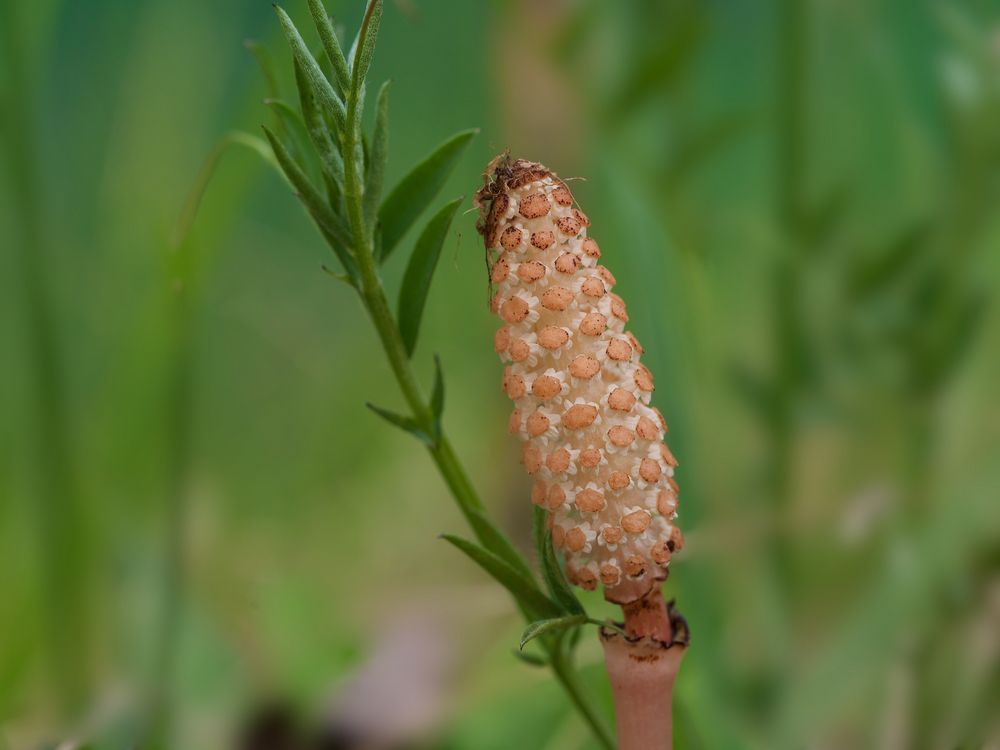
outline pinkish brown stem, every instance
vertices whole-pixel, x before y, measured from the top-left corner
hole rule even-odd
[[[657,588],[640,600],[624,606],[626,636],[607,628],[601,629],[601,640],[604,650],[606,667],[613,691],[619,750],[669,750],[672,746],[672,691],[681,660],[687,649],[689,635],[686,623],[672,605],[665,604],[661,591]]]

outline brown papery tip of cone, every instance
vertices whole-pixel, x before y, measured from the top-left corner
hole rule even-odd
[[[498,196],[534,181],[543,179],[550,176],[555,178],[554,173],[542,164],[512,157],[509,151],[504,151],[489,163],[483,175],[483,186],[473,195],[473,203],[480,211],[480,217],[476,229],[485,237],[490,237],[496,229],[496,225],[500,217],[497,208],[501,203],[494,200]],[[568,189],[561,185],[568,195]],[[560,194],[559,198],[566,199]],[[542,206],[535,207],[540,210]]]

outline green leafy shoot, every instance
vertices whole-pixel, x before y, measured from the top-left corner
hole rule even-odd
[[[435,200],[477,130],[461,131],[439,145],[383,198],[389,138],[388,82],[380,87],[375,108],[375,126],[369,134],[362,129],[367,74],[371,66],[383,9],[382,0],[368,0],[362,25],[345,60],[339,38],[321,0],[307,0],[321,44],[313,54],[287,14],[275,5],[276,13],[293,55],[300,116],[271,88],[269,105],[277,117],[276,128],[263,128],[269,145],[240,134],[231,140],[257,148],[277,166],[340,261],[342,270],[323,267],[328,274],[351,285],[358,293],[390,362],[409,414],[402,414],[368,403],[367,407],[388,423],[416,437],[426,446],[479,543],[448,535],[443,536],[509,591],[528,622],[587,618],[562,576],[551,552],[546,579],[555,599],[545,593],[523,555],[485,513],[485,507],[444,433],[445,383],[439,360],[435,357],[434,381],[429,399],[421,392],[411,361],[433,277],[461,198],[440,206],[418,233],[397,298],[397,316],[393,316],[378,269]],[[519,658],[534,666],[551,666],[604,747],[611,748],[612,742],[589,699],[573,690],[565,642],[557,637],[541,638],[543,657],[517,651]],[[196,205],[208,177],[201,180],[191,202]],[[579,629],[569,629],[571,644]],[[273,78],[269,65],[265,65],[265,77]]]

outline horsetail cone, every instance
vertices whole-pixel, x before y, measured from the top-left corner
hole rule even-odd
[[[666,578],[671,557],[682,547],[683,537],[675,524],[678,488],[673,476],[676,462],[663,440],[667,427],[661,412],[649,405],[654,386],[651,372],[639,362],[643,349],[632,333],[625,330],[628,317],[624,301],[612,291],[616,279],[599,261],[601,254],[597,241],[588,236],[589,219],[578,209],[566,184],[542,164],[512,159],[505,153],[490,163],[475,201],[481,212],[479,226],[490,260],[490,279],[496,290],[490,308],[504,322],[494,336],[494,348],[506,364],[501,387],[513,403],[508,430],[521,439],[523,466],[534,479],[530,501],[546,509],[554,547],[565,552],[567,579],[588,591],[602,584],[607,600],[625,605],[645,597]]]

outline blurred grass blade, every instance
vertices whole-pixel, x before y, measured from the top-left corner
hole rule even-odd
[[[563,617],[540,620],[530,623],[523,632],[519,644],[519,649],[523,650],[524,646],[533,639],[546,633],[561,632],[567,629],[575,627],[588,622],[588,618],[584,615],[575,614]]]
[[[845,183],[831,189],[826,196],[804,211],[801,219],[804,239],[802,250],[815,253],[831,246],[829,240],[840,226],[845,222],[853,195],[852,185]]]
[[[342,193],[344,182],[344,167],[342,158],[335,144],[335,138],[329,131],[326,121],[316,106],[316,96],[310,80],[299,63],[295,61],[294,69],[300,104],[306,129],[310,140],[319,156],[324,177],[332,191],[338,195]]]
[[[915,379],[919,389],[929,392],[942,387],[962,362],[965,355],[972,349],[972,344],[980,330],[988,299],[984,292],[967,295],[964,299],[954,301],[951,305],[937,310],[933,327],[935,333],[927,340],[917,340],[913,345],[915,349]]]
[[[453,535],[445,534],[441,537],[462,551],[498,582],[506,588],[526,611],[542,618],[551,618],[560,614],[558,607],[550,600],[528,579],[495,554],[465,539]]]
[[[614,99],[605,109],[610,122],[619,122],[655,96],[669,91],[680,78],[683,71],[691,65],[701,48],[707,29],[707,24],[703,11],[692,6],[689,11],[676,17],[669,30],[647,54],[635,57],[636,63],[626,77]]]
[[[292,160],[285,147],[270,130],[265,127],[265,133],[282,170],[317,225],[321,230],[346,271],[356,283],[358,279],[358,271],[356,263],[348,249],[351,245],[350,236],[343,224],[329,207],[298,165]]]
[[[281,94],[277,78],[274,72],[274,68],[269,51],[265,46],[256,40],[252,39],[248,39],[243,42],[245,47],[253,55],[260,69],[265,81],[265,86],[268,98],[276,99],[280,98]]]
[[[379,261],[386,260],[410,227],[431,202],[444,184],[456,164],[460,154],[474,136],[478,133],[478,129],[471,129],[457,133],[438,146],[426,159],[415,166],[401,181],[385,199],[379,212],[379,220],[382,230],[382,250]]]
[[[543,579],[551,597],[565,612],[577,615],[585,614],[585,610],[570,586],[555,555],[550,533],[546,528],[546,511],[537,507],[534,509],[533,526],[536,548]]]
[[[313,20],[318,32],[326,55],[341,92],[345,96],[350,87],[351,77],[339,40],[330,18],[321,0],[309,0],[309,7]]]
[[[363,200],[363,210],[366,223],[370,228],[375,219],[384,184],[384,177],[388,152],[388,95],[390,82],[386,81],[381,87],[378,94],[376,106],[376,116],[370,152],[367,162],[365,185]]]
[[[868,298],[883,291],[894,283],[902,280],[926,246],[931,230],[924,222],[903,230],[882,252],[866,254],[875,258],[859,258],[849,270],[847,282],[852,299],[857,300]]]
[[[240,131],[234,131],[225,135],[207,156],[185,201],[171,235],[171,246],[176,249],[186,241],[206,190],[214,175],[222,156],[233,146],[241,146],[256,154],[280,173],[280,167],[267,143],[259,137]]]
[[[377,406],[367,401],[366,406],[372,411],[393,425],[407,432],[417,438],[427,446],[432,448],[436,445],[433,437],[420,427],[414,419],[393,412]]]
[[[445,396],[445,389],[443,375],[439,356],[434,354],[435,370],[435,376],[430,405],[433,419],[436,439],[439,440],[441,433],[441,421],[443,413]]]
[[[281,93],[269,51],[265,46],[253,39],[246,39],[244,43],[245,48],[253,55],[263,76],[265,83],[266,99],[277,100],[281,98]],[[275,116],[275,128],[277,133],[282,136],[286,135],[284,124],[276,111]]]
[[[338,96],[307,47],[291,19],[280,6],[274,5],[275,9],[284,32],[296,60],[301,66],[306,77],[309,81],[320,105],[340,130],[344,129],[346,125],[346,112],[344,103]]]
[[[442,207],[430,220],[417,240],[403,279],[399,298],[397,322],[407,355],[412,356],[416,343],[428,293],[444,242],[456,211],[464,198],[458,198]]]
[[[732,388],[747,409],[756,415],[762,422],[774,426],[776,417],[780,410],[778,387],[766,376],[757,372],[743,363],[735,363],[729,368],[728,379]]]
[[[664,181],[673,189],[677,189],[715,156],[748,132],[753,121],[753,116],[747,112],[734,112],[722,116],[698,129],[686,138],[682,142],[671,155],[668,163],[662,171]]]

